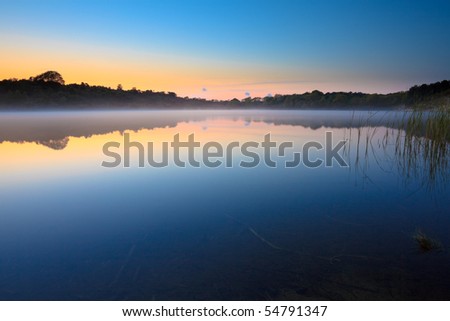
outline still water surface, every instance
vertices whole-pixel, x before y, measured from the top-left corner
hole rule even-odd
[[[450,244],[450,200],[446,180],[447,170],[431,169],[419,154],[411,166],[397,153],[403,133],[394,124],[405,115],[397,111],[378,112],[326,111],[139,111],[135,112],[74,112],[0,113],[0,299],[7,300],[254,300],[277,299],[293,300],[330,299],[335,300],[450,299],[450,258],[447,248]],[[156,156],[161,153],[162,142],[170,142],[177,133],[184,138],[193,133],[201,145],[214,140],[224,146],[232,142],[261,141],[268,132],[276,142],[292,141],[297,147],[309,141],[324,142],[325,132],[333,132],[333,140],[349,140],[342,154],[350,167],[323,165],[313,169],[301,165],[294,168],[270,168],[263,163],[254,168],[239,168],[242,155],[235,155],[233,168],[177,167],[172,164],[165,168],[137,167],[137,155],[133,154],[131,167],[103,168],[101,162],[108,159],[102,152],[103,145],[109,141],[123,142],[124,132],[143,144],[154,142]],[[421,252],[412,236],[420,230],[440,243],[440,250]],[[310,157],[320,157],[322,152],[318,151]]]

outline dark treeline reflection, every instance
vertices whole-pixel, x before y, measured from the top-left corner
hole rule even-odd
[[[405,116],[405,112],[399,111],[379,111],[375,112],[361,111],[266,111],[246,111],[242,110],[228,111],[224,110],[214,111],[190,111],[186,110],[172,111],[159,111],[105,111],[97,112],[93,111],[87,112],[42,112],[16,113],[12,112],[0,114],[0,142],[45,142],[66,140],[70,137],[88,137],[95,135],[128,130],[137,131],[143,129],[152,129],[156,128],[173,127],[182,122],[197,122],[207,120],[220,119],[224,117],[247,122],[262,122],[267,124],[300,126],[313,129],[324,127],[333,128],[354,128],[363,126],[400,128],[401,123]]]
[[[353,165],[355,169],[362,168],[361,164],[370,160],[376,165],[377,156],[380,152],[391,153],[389,148],[395,146],[391,165],[395,163],[404,178],[420,176],[426,186],[431,186],[447,182],[449,174],[448,165],[450,118],[447,110],[422,111],[338,111],[334,110],[322,111],[249,111],[241,110],[229,111],[225,110],[205,111],[184,110],[172,111],[96,111],[84,112],[80,111],[64,112],[11,112],[0,114],[0,142],[11,142],[16,143],[33,142],[57,150],[65,149],[71,137],[88,137],[116,132],[135,131],[159,128],[176,127],[179,123],[226,119],[248,123],[261,122],[266,124],[298,126],[315,130],[321,128],[340,129],[349,129],[347,136],[350,145],[355,145]],[[380,132],[382,132],[382,139],[374,139]],[[345,152],[350,153],[350,147]]]

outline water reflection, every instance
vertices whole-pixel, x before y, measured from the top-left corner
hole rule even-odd
[[[420,158],[421,152],[429,149],[412,149],[417,155],[418,175],[401,165],[400,160],[408,160],[411,155],[398,150],[410,150],[404,139],[409,139],[400,112],[302,111],[151,111],[153,112],[10,113],[0,114],[0,161],[2,180],[0,188],[0,299],[216,299],[446,299],[450,298],[449,258],[445,249],[450,240],[448,233],[450,222],[447,212],[450,202],[445,183],[438,189],[424,189],[423,178],[429,177],[429,158]],[[151,140],[157,149],[177,133],[186,136],[192,132],[200,142],[216,141],[224,145],[232,141],[260,140],[268,132],[277,142],[292,141],[299,145],[312,140],[323,142],[326,131],[332,130],[335,139],[349,139],[344,155],[350,163],[350,168],[268,168],[262,165],[252,169],[235,168],[140,168],[136,167],[108,169],[99,166],[104,158],[101,147],[107,141],[122,141],[125,132],[144,144]],[[413,237],[418,230],[441,243],[443,250],[424,253],[419,250]],[[445,177],[449,171],[442,170],[433,177]],[[448,153],[439,157],[448,163]],[[429,139],[416,133],[417,139]]]
[[[43,143],[48,142],[49,147],[55,146],[59,149],[67,144],[63,141],[69,137],[90,137],[94,135],[107,134],[112,132],[135,131],[143,129],[150,129],[174,127],[181,123],[204,123],[203,129],[208,129],[206,121],[226,119],[230,121],[239,122],[238,127],[246,127],[253,123],[263,123],[277,125],[288,125],[316,129],[323,127],[334,128],[346,128],[366,126],[397,126],[404,116],[403,112],[393,111],[387,112],[383,111],[373,112],[362,111],[358,112],[350,111],[284,111],[259,111],[255,110],[247,111],[214,111],[181,110],[173,111],[94,112],[48,112],[26,113],[2,113],[0,120],[0,142],[30,142]]]

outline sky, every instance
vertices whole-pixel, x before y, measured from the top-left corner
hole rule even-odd
[[[13,78],[27,78],[49,70],[55,70],[61,73],[67,83],[86,83],[116,88],[120,82],[125,90],[134,87],[142,90],[171,91],[181,96],[221,99],[256,97],[279,94],[302,93],[317,89],[324,92],[341,91],[388,93],[407,89],[413,85],[450,79],[450,0],[406,1],[347,1],[297,0],[255,1],[251,0],[203,1],[172,0],[156,1],[72,1],[47,1],[0,0],[0,79]]]

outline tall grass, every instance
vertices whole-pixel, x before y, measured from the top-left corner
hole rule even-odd
[[[355,169],[366,179],[370,179],[367,175],[367,169],[371,160],[384,170],[388,171],[392,168],[384,168],[380,159],[384,156],[392,166],[397,167],[397,171],[407,182],[412,179],[419,182],[428,189],[445,186],[450,178],[449,164],[450,146],[450,107],[445,107],[428,110],[418,109],[406,111],[401,119],[390,122],[382,139],[376,140],[376,132],[381,129],[375,126],[371,127],[361,119],[356,125],[356,134],[351,132],[355,130],[350,129],[349,142],[355,144],[355,155],[350,157],[350,147],[346,151],[348,159]]]
[[[403,174],[407,177],[413,175],[422,179],[427,187],[433,187],[439,184],[446,184],[449,178],[450,126],[450,108],[441,108],[427,111],[419,110],[414,110],[407,114],[407,115],[399,125],[401,130],[395,140],[395,152],[398,165]]]

